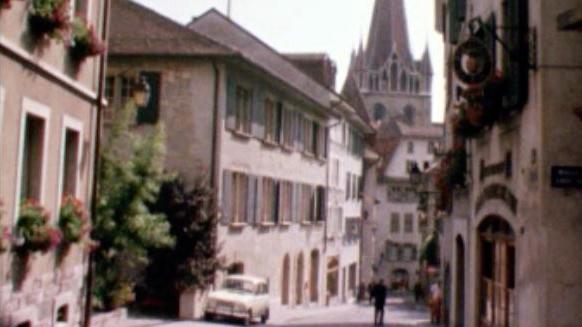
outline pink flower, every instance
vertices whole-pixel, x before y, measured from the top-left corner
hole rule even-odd
[[[50,244],[50,248],[54,248],[58,246],[62,241],[63,240],[63,236],[62,232],[58,229],[50,227],[47,229],[47,233],[49,238]]]

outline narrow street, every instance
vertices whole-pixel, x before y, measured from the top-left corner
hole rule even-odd
[[[356,327],[373,326],[373,308],[366,304],[349,304],[329,307],[311,307],[290,309],[282,308],[272,308],[272,316],[267,326],[304,327]],[[405,326],[426,327],[430,326],[428,311],[424,306],[416,306],[407,298],[396,297],[387,299],[385,322],[384,326],[396,327]],[[209,326],[219,327],[240,326],[237,322],[225,322],[221,321],[215,322],[188,322],[182,321],[178,322],[142,319],[130,319],[118,327],[186,327]],[[259,323],[253,326],[261,326]]]

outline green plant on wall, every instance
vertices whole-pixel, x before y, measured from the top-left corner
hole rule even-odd
[[[133,288],[142,277],[143,273],[149,262],[148,251],[153,248],[173,246],[174,241],[169,232],[170,227],[164,214],[154,213],[150,210],[148,205],[156,201],[160,186],[167,178],[163,171],[163,164],[165,156],[165,138],[162,126],[158,125],[153,132],[139,134],[131,130],[130,123],[135,114],[135,105],[130,101],[119,113],[109,131],[108,138],[100,157],[97,215],[94,221],[92,237],[100,244],[95,253],[94,305],[100,309],[112,309],[124,305],[133,300]]]
[[[30,30],[33,36],[38,39],[45,37],[57,39],[63,39],[65,32],[70,28],[70,16],[69,11],[70,5],[69,0],[32,0],[29,13],[28,20]]]

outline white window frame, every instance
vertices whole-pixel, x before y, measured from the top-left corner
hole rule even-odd
[[[64,115],[61,133],[59,174],[58,185],[58,191],[57,206],[55,212],[59,213],[62,199],[62,193],[64,185],[64,174],[66,146],[66,138],[67,130],[72,130],[78,133],[79,138],[77,146],[76,171],[76,185],[75,198],[80,199],[81,191],[81,160],[83,152],[83,124],[80,120],[68,115]]]
[[[43,140],[43,161],[41,167],[40,195],[38,200],[41,205],[45,206],[45,192],[46,176],[48,153],[48,148],[50,132],[50,115],[51,111],[50,107],[25,97],[22,99],[22,107],[20,120],[20,130],[18,144],[18,156],[16,180],[16,188],[13,223],[16,224],[17,218],[19,216],[20,204],[20,196],[22,185],[21,185],[24,144],[26,121],[29,114],[45,120],[45,124]]]

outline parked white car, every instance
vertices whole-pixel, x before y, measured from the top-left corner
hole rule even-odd
[[[206,320],[212,320],[219,317],[240,319],[245,325],[249,325],[253,320],[259,318],[263,324],[269,319],[269,293],[267,281],[261,278],[244,275],[231,275],[226,278],[221,289],[209,293],[204,316]]]

